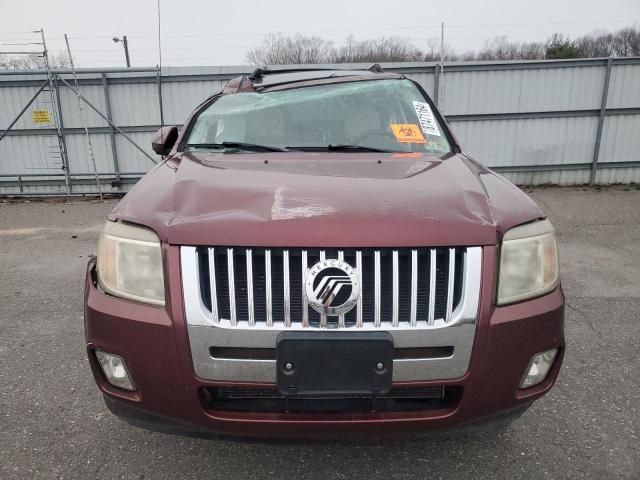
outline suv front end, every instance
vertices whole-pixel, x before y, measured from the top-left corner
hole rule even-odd
[[[455,150],[440,157],[414,152],[331,153],[278,151],[233,155],[233,165],[224,153],[180,153],[175,146],[171,156],[138,184],[112,213],[101,237],[97,260],[89,262],[85,291],[85,323],[88,355],[94,376],[111,410],[136,424],[173,431],[201,431],[235,435],[270,436],[308,436],[355,433],[373,435],[440,430],[518,414],[553,387],[564,355],[564,298],[559,282],[557,247],[552,225],[522,192]],[[442,134],[456,147],[443,120],[432,105]]]

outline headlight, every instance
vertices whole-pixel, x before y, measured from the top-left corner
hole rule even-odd
[[[164,305],[165,295],[161,252],[159,239],[151,230],[117,222],[107,221],[99,240],[97,264],[98,281],[100,286],[104,291],[113,295],[142,302],[160,305]]]
[[[544,220],[513,228],[505,233],[502,243],[497,304],[502,305],[508,304],[542,295],[551,291],[556,287],[559,281],[558,255],[554,229],[550,221]]]

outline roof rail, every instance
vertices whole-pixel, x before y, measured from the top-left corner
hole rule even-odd
[[[260,78],[265,74],[270,73],[269,69],[265,68],[256,68],[251,74],[246,77],[252,82]]]
[[[297,73],[301,72],[324,71],[338,71],[342,69],[338,68],[314,67],[297,68],[291,69],[271,69],[267,67],[259,67],[254,70],[247,78],[253,82],[258,81],[263,77],[267,75],[274,74]],[[374,71],[378,73],[383,72],[383,69],[377,64],[369,68],[369,71]],[[376,70],[372,70],[375,66]]]

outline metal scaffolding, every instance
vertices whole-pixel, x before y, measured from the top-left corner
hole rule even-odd
[[[51,114],[53,121],[53,127],[57,141],[57,150],[60,160],[61,174],[49,173],[27,173],[16,175],[19,189],[18,195],[30,193],[24,190],[25,183],[44,186],[56,183],[51,177],[64,177],[65,195],[83,194],[87,192],[74,192],[74,184],[86,184],[87,174],[81,173],[70,174],[69,160],[65,132],[69,131],[64,126],[60,88],[62,86],[71,90],[76,97],[86,143],[92,166],[97,192],[101,199],[103,195],[101,184],[107,182],[118,187],[122,184],[135,182],[144,172],[135,172],[121,175],[118,164],[115,132],[121,135],[154,164],[158,161],[148,153],[125,132],[113,123],[110,102],[108,81],[106,74],[102,72],[102,81],[107,112],[103,113],[81,93],[76,69],[72,59],[68,38],[65,33],[65,39],[71,66],[71,72],[52,69],[49,58],[44,31],[41,29],[32,33],[40,33],[41,41],[30,44],[42,46],[42,51],[0,52],[0,54],[17,55],[32,55],[43,59],[46,78],[44,82],[4,130],[0,130],[0,142],[8,135],[41,94],[48,94]],[[97,167],[90,132],[87,122],[84,106],[85,104],[109,125],[114,162],[115,178],[112,173],[99,175]],[[128,69],[134,72],[153,72],[157,74],[159,99],[162,107],[159,69]],[[66,73],[72,73],[74,85],[70,84],[62,75]],[[3,174],[0,178],[0,186],[7,182],[2,180]]]

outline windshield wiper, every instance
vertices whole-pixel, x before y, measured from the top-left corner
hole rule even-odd
[[[327,146],[328,151],[361,151],[376,152],[391,153],[395,153],[391,150],[373,147],[357,145],[343,144],[331,145],[331,144]]]
[[[234,142],[227,141],[219,143],[208,143],[186,144],[184,148],[220,149],[224,149],[228,148],[233,149],[237,149],[251,151],[285,152],[289,150],[286,148],[264,145],[240,142]]]
[[[396,151],[367,146],[344,144],[338,144],[334,145],[330,144],[326,146],[308,146],[286,147],[290,150],[311,151],[352,151],[371,152],[392,153],[396,153]]]

